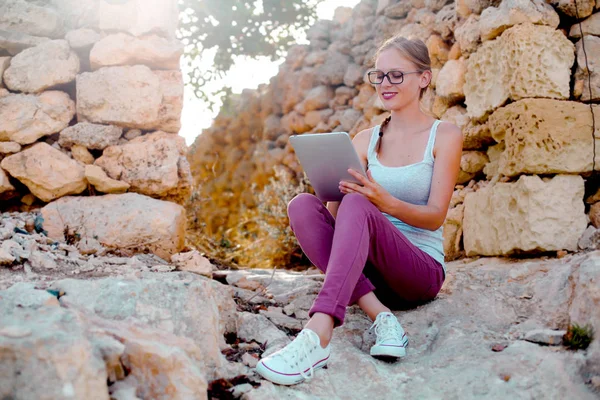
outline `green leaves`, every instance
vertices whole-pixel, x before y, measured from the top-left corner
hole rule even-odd
[[[222,77],[233,66],[234,56],[241,55],[253,57],[265,56],[271,59],[282,57],[289,46],[295,41],[294,35],[305,30],[316,21],[316,6],[323,0],[260,0],[252,1],[230,0],[180,0],[180,22],[178,34],[185,46],[184,60],[188,65],[188,83],[193,86],[196,96],[206,101],[210,100],[202,88],[209,82]],[[199,62],[208,49],[216,49],[212,67],[201,66]]]

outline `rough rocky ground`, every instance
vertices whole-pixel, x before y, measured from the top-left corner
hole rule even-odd
[[[283,346],[300,330],[323,277],[314,270],[299,272],[255,270],[249,271],[215,271],[213,280],[193,273],[177,271],[173,264],[153,256],[118,257],[98,248],[95,255],[82,255],[76,244],[49,242],[42,233],[15,233],[15,228],[27,231],[32,214],[4,214],[0,221],[1,249],[21,256],[0,268],[0,399],[200,399],[204,398],[285,399],[467,399],[598,398],[600,391],[600,341],[596,338],[587,350],[574,351],[524,340],[525,336],[538,329],[566,329],[569,323],[590,324],[600,333],[600,251],[570,255],[560,259],[550,257],[520,260],[497,258],[459,260],[448,264],[448,279],[437,299],[414,309],[396,312],[410,337],[408,356],[396,364],[371,359],[367,352],[373,340],[368,319],[356,306],[349,309],[346,324],[336,331],[332,344],[333,354],[328,369],[318,371],[313,381],[293,387],[280,387],[258,379],[251,370],[259,358]],[[551,342],[550,334],[544,334],[541,340]]]

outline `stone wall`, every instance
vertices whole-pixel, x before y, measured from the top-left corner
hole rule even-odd
[[[320,21],[307,33],[310,44],[293,47],[276,77],[255,91],[245,90],[227,112],[223,111],[212,127],[199,136],[188,154],[198,192],[189,208],[194,215],[195,228],[217,236],[239,223],[239,211],[257,206],[249,184],[265,185],[275,166],[282,166],[298,179],[303,174],[287,138],[293,134],[346,131],[352,136],[363,129],[379,124],[388,115],[379,102],[374,88],[363,79],[379,43],[395,34],[423,40],[430,51],[434,78],[422,101],[423,108],[439,119],[456,123],[464,132],[464,147],[460,174],[445,227],[445,244],[447,260],[466,255],[500,255],[518,252],[575,251],[588,223],[583,196],[595,193],[597,186],[591,178],[594,142],[599,150],[600,106],[594,105],[597,132],[592,132],[592,113],[588,101],[600,101],[600,19],[599,4],[591,0],[578,0],[578,14],[570,1],[483,0],[363,0],[354,9],[338,8],[333,21]],[[587,70],[576,16],[582,21],[589,66]],[[594,222],[584,237],[593,237],[598,223]],[[584,239],[582,247],[593,243]],[[199,199],[205,199],[199,212]]]
[[[45,2],[22,0],[0,1],[0,197],[3,209],[44,206],[42,213],[52,237],[98,240],[107,246],[150,251],[166,256],[181,249],[184,240],[185,212],[182,205],[190,195],[191,178],[184,139],[178,135],[183,98],[183,81],[178,62],[184,47],[175,39],[178,17],[177,0],[50,0]],[[86,200],[78,196],[95,196]]]

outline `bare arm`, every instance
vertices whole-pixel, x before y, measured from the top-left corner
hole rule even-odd
[[[431,230],[436,230],[444,223],[455,184],[459,173],[463,139],[460,129],[454,125],[446,123],[440,125],[434,151],[435,160],[430,195],[427,205],[416,205],[405,202],[392,197],[383,211],[410,225],[420,228]]]
[[[364,170],[368,169],[367,168],[367,157],[368,147],[373,129],[369,128],[360,132],[353,138],[352,142],[355,149],[358,155]],[[340,202],[327,202],[326,206],[335,219],[340,203]]]

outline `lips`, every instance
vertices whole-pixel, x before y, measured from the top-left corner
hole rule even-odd
[[[383,91],[382,96],[385,100],[389,100],[395,97],[398,94],[395,92],[384,92]]]

